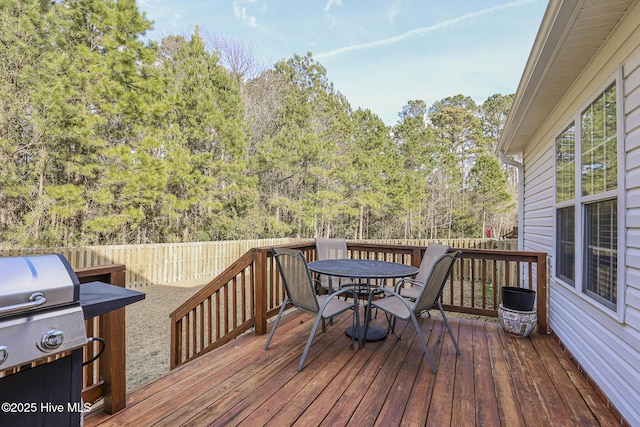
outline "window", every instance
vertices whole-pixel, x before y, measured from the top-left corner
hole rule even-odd
[[[575,125],[572,124],[556,138],[556,203],[566,205],[568,201],[571,204],[557,208],[556,249],[557,276],[569,284],[574,286],[575,274],[575,166],[576,161],[575,150]]]
[[[556,202],[565,202],[575,199],[575,125],[571,124],[563,133],[556,138]]]
[[[615,83],[601,93],[579,116],[578,133],[573,123],[555,139],[556,207],[556,276],[569,285],[575,286],[577,270],[582,273],[580,291],[612,310],[617,308],[617,284],[618,212],[617,193],[618,157],[616,88]],[[583,233],[576,233],[576,227],[582,228]],[[575,253],[584,255],[577,258]]]
[[[595,195],[617,189],[617,134],[616,93],[615,86],[612,86],[584,111],[581,116],[582,162],[581,176],[583,196]]]
[[[557,276],[569,284],[574,285],[575,275],[575,223],[574,206],[562,208],[557,210],[557,245],[556,249],[557,267]]]
[[[615,309],[617,298],[617,203],[616,199],[585,205],[585,292],[608,307]]]

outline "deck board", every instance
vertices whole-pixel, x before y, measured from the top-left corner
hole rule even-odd
[[[317,332],[302,373],[296,370],[313,321],[310,315],[295,310],[284,317],[268,350],[262,349],[267,337],[247,334],[131,392],[127,397],[127,408],[112,416],[96,411],[85,416],[84,426],[153,425],[162,426],[297,425],[301,426],[320,425],[388,426],[411,425],[494,425],[499,426],[552,425],[609,426],[617,423],[599,396],[554,339],[534,332],[530,338],[520,339],[507,335],[496,322],[448,317],[462,353],[459,357],[438,313],[420,319],[420,325],[438,370],[436,376],[432,373],[411,323],[399,321],[396,327],[402,338],[398,340],[391,335],[381,342],[367,343],[363,349],[350,349],[350,341],[343,332],[351,322],[349,315],[342,315],[323,333]],[[386,328],[385,316],[379,316],[374,323]]]
[[[350,342],[344,335],[336,334],[322,334],[316,336],[302,371],[298,373],[297,368],[302,351],[296,353],[294,363],[276,376],[288,376],[289,372],[294,372],[296,376],[295,381],[288,382],[279,389],[277,394],[272,394],[263,405],[269,408],[269,414],[259,412],[254,412],[250,417],[243,421],[243,425],[253,426],[258,425],[287,425],[292,423],[315,399],[325,386],[322,376],[327,374],[332,377],[340,374],[340,370],[355,352],[349,348]],[[339,330],[344,330],[348,323],[342,322],[327,327]],[[339,357],[336,363],[335,357]]]
[[[543,420],[548,414],[542,401],[543,397],[539,395],[539,390],[537,386],[533,381],[535,379],[526,361],[530,358],[535,355],[531,350],[530,340],[517,340],[512,337],[505,334],[502,337],[503,344],[508,356],[509,363],[508,368],[511,372],[512,380],[515,386],[517,398],[513,403],[519,406],[525,420],[530,424],[530,420]]]
[[[383,403],[379,414],[374,425],[385,426],[399,426],[410,400],[411,392],[415,384],[416,378],[415,372],[419,370],[420,363],[424,357],[419,349],[414,351],[419,342],[414,332],[411,330],[404,333],[402,339],[405,343],[406,352],[393,356],[398,358],[402,357],[402,364],[397,375],[393,379],[390,391]],[[394,336],[389,339],[396,339]]]
[[[405,357],[411,344],[412,339],[407,335],[404,340],[393,342],[393,339],[389,339],[390,344],[385,352],[386,353],[378,352],[386,356],[380,360],[380,364],[374,365],[374,369],[362,370],[358,378],[360,383],[359,389],[361,390],[362,397],[358,397],[360,401],[355,410],[347,426],[369,425],[373,425],[390,392],[394,382],[398,375]]]
[[[475,354],[473,335],[473,327],[471,322],[467,320],[462,320],[457,339],[460,349],[469,349],[465,352],[464,357],[459,357],[455,359],[456,364],[455,371],[455,383],[453,393],[457,397],[453,400],[452,411],[452,418],[450,426],[464,426],[476,424],[476,397],[474,376]],[[445,328],[445,337],[449,343],[450,341],[448,334]],[[452,346],[452,352],[456,348]]]
[[[557,356],[542,337],[534,336],[531,340],[537,352],[554,383],[554,385],[562,402],[566,407],[575,423],[580,426],[598,426],[599,424],[582,398],[581,394],[575,386],[569,374],[563,369],[562,365]],[[561,354],[560,357],[566,358],[566,354]]]
[[[411,349],[412,355],[412,360],[416,360],[420,363],[412,367],[417,374],[403,415],[401,425],[425,425],[431,404],[436,377],[432,372],[421,347],[419,339],[415,338]],[[435,365],[439,366],[440,355],[442,347],[438,346],[434,351],[434,344],[436,340],[435,335],[431,334],[427,343],[432,354]],[[418,405],[414,402],[420,402]]]
[[[441,347],[439,361],[435,363],[439,373],[435,377],[435,382],[427,419],[427,426],[436,426],[451,425],[452,414],[454,398],[455,374],[455,349],[450,339],[437,339],[438,347]],[[436,338],[444,334],[446,329],[441,322],[434,322],[432,333]],[[458,331],[459,323],[451,319],[450,325],[454,331],[454,335],[458,336]],[[461,357],[469,357],[470,353],[470,349],[461,347]],[[423,365],[423,369],[427,369],[430,373],[430,368],[428,362]],[[461,420],[473,423],[474,420]],[[415,402],[418,404],[420,398],[418,397]],[[429,348],[434,348],[431,344]]]
[[[485,426],[495,426],[500,425],[499,408],[494,385],[493,379],[489,345],[487,335],[486,324],[477,322],[473,324],[473,355],[475,395],[475,417],[476,425]]]
[[[493,379],[498,407],[500,421],[500,425],[521,427],[526,425],[523,416],[518,399],[518,395],[511,371],[509,367],[508,354],[504,347],[502,339],[504,335],[499,332],[499,326],[495,324],[486,324],[487,340],[492,369],[491,371]]]
[[[574,368],[574,364],[567,353],[562,350],[559,345],[549,345],[549,348],[553,351],[562,367],[570,378],[574,386],[593,415],[601,425],[607,425],[609,418],[609,411],[605,403],[601,398],[597,391],[592,387],[584,376],[578,370]]]
[[[250,396],[232,405],[222,416],[215,420],[213,420],[215,425],[236,425],[254,413],[260,416],[260,412],[254,412],[257,407],[264,405],[275,410],[276,407],[285,403],[284,399],[277,398],[278,394],[287,395],[291,393],[293,389],[304,386],[304,382],[290,382],[296,376],[297,372],[288,366],[277,375],[273,375],[271,381],[254,388]],[[343,357],[348,359],[350,353],[345,349],[349,344],[347,340],[334,339],[330,346],[326,347],[326,352],[321,355],[322,358],[331,359],[328,368],[331,369],[331,364],[335,365],[334,357],[341,355]],[[306,375],[315,374],[323,367],[318,363],[311,363],[307,369],[303,369],[302,373]],[[338,364],[340,366],[346,363],[346,359]],[[314,360],[313,353],[308,361]],[[333,327],[341,327],[339,323]]]

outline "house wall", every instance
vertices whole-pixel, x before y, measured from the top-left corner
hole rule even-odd
[[[549,324],[590,377],[594,380],[623,417],[632,425],[640,425],[640,5],[636,4],[578,78],[538,131],[523,153],[523,162],[525,170],[524,249],[549,253],[550,276],[548,295]],[[600,305],[574,288],[555,280],[554,139],[576,118],[576,112],[582,111],[615,78],[623,79],[624,111],[618,126],[624,125],[623,159],[619,166],[624,172],[624,182],[620,183],[619,207],[622,211],[620,243],[627,245],[619,250],[619,264],[625,266],[620,283],[626,290],[618,302],[623,308],[616,314]],[[583,233],[577,228],[578,239]]]

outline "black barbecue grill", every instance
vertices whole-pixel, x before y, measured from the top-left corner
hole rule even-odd
[[[65,258],[56,254],[39,256],[0,258],[0,370],[21,366],[52,354],[75,349],[83,346],[87,343],[87,339],[83,313],[79,300],[79,281]]]
[[[67,426],[80,425],[84,407],[81,401],[82,381],[83,347],[94,338],[88,338],[84,320],[118,308],[144,298],[145,294],[99,282],[81,285],[69,262],[62,255],[52,254],[35,256],[0,258],[0,372],[13,372],[0,379],[0,425],[41,426]]]

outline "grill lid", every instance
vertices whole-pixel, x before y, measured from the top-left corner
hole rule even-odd
[[[18,314],[45,308],[73,303],[79,301],[79,282],[69,263],[64,256],[56,254],[22,257],[10,257],[0,258],[0,316]]]

